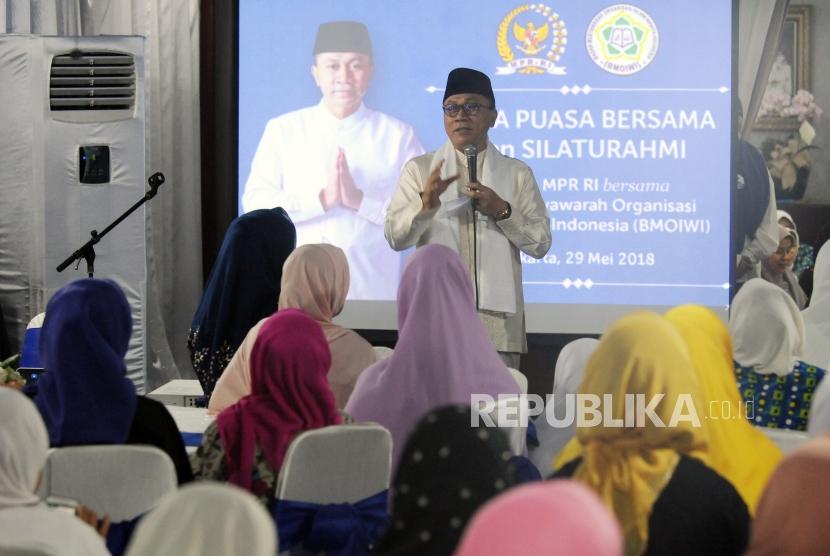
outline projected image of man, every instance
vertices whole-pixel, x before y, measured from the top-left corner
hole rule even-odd
[[[389,244],[397,250],[434,243],[442,244],[456,250],[465,262],[475,283],[479,314],[492,340],[508,366],[518,369],[520,353],[527,351],[520,251],[538,259],[546,254],[552,242],[548,213],[532,171],[525,163],[501,154],[488,139],[488,130],[494,126],[497,115],[495,99],[489,78],[480,71],[458,67],[449,73],[443,101],[444,126],[448,141],[437,151],[420,156],[408,162],[404,168],[387,214],[384,232]]]
[[[242,198],[243,211],[283,206],[296,226],[298,244],[329,243],[344,249],[351,271],[349,299],[395,299],[400,265],[400,255],[391,250],[383,237],[382,229],[388,204],[403,165],[407,160],[424,152],[411,126],[390,116],[370,109],[363,104],[374,71],[372,46],[366,26],[358,22],[343,21],[320,24],[315,41],[311,74],[323,97],[317,105],[284,114],[268,122],[255,154]]]

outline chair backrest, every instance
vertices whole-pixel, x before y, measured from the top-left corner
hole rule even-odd
[[[528,390],[528,380],[526,376],[518,370],[508,367],[508,369],[519,386],[522,394],[527,394]]]
[[[278,478],[276,489],[276,499],[299,501],[321,504],[357,502],[387,489],[390,483],[392,441],[390,432],[379,424],[369,423],[356,425],[336,425],[305,432],[294,439],[287,451]]]
[[[393,349],[385,346],[373,346],[373,350],[375,351],[377,361],[380,361],[391,356],[394,351]]]
[[[495,406],[491,408],[481,407],[477,409],[482,416],[488,416],[479,419],[479,426],[486,426],[492,421],[496,427],[505,434],[509,442],[511,451],[514,455],[525,456],[527,429],[526,421],[522,426],[522,419],[528,417],[528,406],[527,399],[523,396],[499,397],[495,402]]]
[[[805,432],[790,430],[761,427],[760,428],[768,438],[774,442],[785,455],[787,455],[800,445],[808,440],[810,436]]]
[[[150,510],[167,494],[177,489],[177,479],[174,464],[168,455],[157,447],[138,445],[94,445],[51,449],[43,472],[43,479],[40,491],[44,498],[51,496],[72,499],[90,508],[99,514],[108,514],[114,522],[130,520]]]

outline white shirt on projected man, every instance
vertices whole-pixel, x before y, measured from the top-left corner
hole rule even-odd
[[[395,190],[400,172],[406,161],[425,152],[411,126],[395,118],[360,105],[357,111],[342,120],[334,117],[321,101],[318,105],[287,113],[269,121],[258,146],[242,198],[243,211],[280,206],[287,211],[296,227],[298,245],[310,243],[330,243],[343,249],[349,262],[351,278],[348,299],[395,299],[401,263],[399,254],[390,248],[383,235],[383,227],[390,198]],[[339,206],[325,212],[319,197],[320,190],[325,186],[328,172],[339,147],[343,149],[354,181],[364,194],[358,211]]]

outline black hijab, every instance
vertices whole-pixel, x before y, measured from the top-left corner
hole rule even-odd
[[[386,556],[421,555],[440,556],[452,554],[467,523],[477,509],[490,499],[514,484],[514,473],[509,462],[512,456],[505,433],[495,428],[471,426],[472,408],[464,405],[454,405],[437,409],[423,417],[408,438],[402,454],[391,491],[391,518],[387,529],[373,553]]]

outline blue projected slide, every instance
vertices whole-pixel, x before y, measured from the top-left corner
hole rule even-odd
[[[325,21],[353,20],[365,23],[372,41],[374,72],[363,100],[365,106],[410,125],[422,149],[432,151],[446,142],[441,105],[447,73],[456,66],[477,68],[491,76],[499,114],[488,138],[504,153],[530,165],[549,210],[553,240],[548,256],[538,261],[522,255],[525,302],[546,309],[568,306],[669,306],[692,302],[722,309],[728,304],[732,69],[732,2],[728,0],[671,1],[643,0],[631,5],[602,1],[528,3],[500,1],[447,3],[442,0],[395,2],[330,0],[305,2],[242,2],[240,6],[239,77],[239,191],[241,201],[266,124],[274,117],[319,104],[322,94],[311,74],[312,50],[318,26]],[[399,276],[400,259],[392,259],[386,279]],[[529,310],[530,329],[551,330],[532,322],[542,313]],[[382,149],[378,156],[395,166],[395,156]],[[382,223],[362,232],[383,235]],[[374,299],[394,299],[388,290]],[[372,299],[365,296],[350,294],[350,299]],[[601,327],[587,324],[578,331]],[[399,167],[383,175],[398,175]]]

